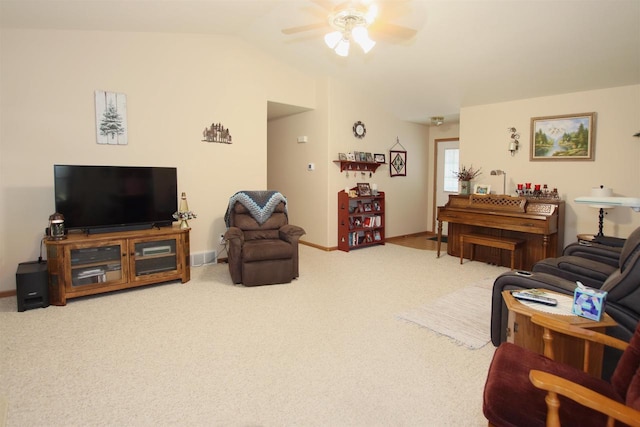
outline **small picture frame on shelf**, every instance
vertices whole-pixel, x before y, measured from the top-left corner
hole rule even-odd
[[[367,152],[366,155],[366,161],[369,162],[373,163],[374,161],[373,154],[369,152]]]
[[[346,154],[346,160],[349,161],[355,161],[355,152],[350,152]]]
[[[380,211],[380,205],[378,201],[374,201],[373,204],[373,210],[376,211]]]
[[[359,197],[365,196],[369,196],[371,195],[371,191],[369,183],[357,183],[358,193]]]
[[[338,153],[338,160],[343,161],[347,161],[347,155],[344,153]]]
[[[365,152],[360,152],[359,155],[359,161],[364,162],[368,161],[367,160],[367,153]]]
[[[375,162],[380,163],[386,163],[385,154],[376,153],[375,155],[374,153],[374,158]]]
[[[372,210],[372,204],[370,203],[365,203],[364,206],[364,211],[367,212],[371,212]]]
[[[479,184],[475,184],[474,189],[474,194],[485,195],[491,194],[490,193],[491,185]]]

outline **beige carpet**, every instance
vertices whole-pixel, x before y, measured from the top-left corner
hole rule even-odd
[[[5,397],[0,396],[0,427],[2,427],[6,426],[6,422],[8,409],[8,403]]]
[[[0,395],[8,401],[7,426],[390,426],[487,426],[481,410],[483,385],[494,348],[490,345],[471,351],[447,338],[397,319],[397,314],[430,302],[484,278],[495,277],[508,269],[475,262],[462,264],[453,256],[436,257],[434,252],[388,244],[348,252],[327,252],[301,245],[300,278],[291,284],[250,288],[232,285],[226,264],[193,267],[191,282],[160,285],[69,301],[66,306],[16,312],[16,298],[0,298]]]
[[[409,321],[430,329],[436,333],[447,336],[457,343],[471,349],[477,349],[486,345],[490,340],[490,323],[492,286],[495,278],[488,278],[453,292],[425,305],[397,315],[401,319]]]

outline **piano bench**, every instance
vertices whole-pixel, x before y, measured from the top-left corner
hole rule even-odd
[[[460,264],[463,264],[464,252],[464,247],[465,243],[470,244],[471,246],[470,260],[473,261],[474,255],[474,245],[478,245],[502,249],[509,250],[511,254],[511,260],[510,264],[511,270],[515,270],[515,255],[517,250],[519,249],[519,264],[522,265],[522,252],[521,247],[524,243],[524,240],[493,236],[478,234],[460,234]]]

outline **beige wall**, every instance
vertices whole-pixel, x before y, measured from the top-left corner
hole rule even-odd
[[[317,110],[269,122],[269,185],[276,184],[285,194],[298,194],[306,199],[303,207],[290,204],[290,211],[296,213],[307,233],[301,240],[326,248],[337,248],[337,192],[347,187],[353,187],[360,182],[375,183],[386,195],[386,237],[397,236],[425,231],[427,227],[428,190],[427,185],[428,171],[432,169],[429,163],[428,127],[395,119],[380,106],[369,101],[366,94],[354,90],[347,84],[333,80],[319,83]],[[400,145],[395,146],[397,137],[407,152],[407,176],[390,178],[388,164],[381,166],[373,176],[368,174],[340,172],[339,166],[334,163],[339,152],[360,151],[385,154],[388,163],[389,149],[402,150]],[[354,137],[351,126],[359,120],[366,125],[366,136],[361,139]],[[297,136],[307,136],[309,141],[305,143],[295,143]],[[309,172],[306,168],[308,163],[314,163],[316,170]]]
[[[600,185],[611,187],[616,195],[640,198],[640,139],[632,136],[640,130],[640,85],[629,86],[471,107],[461,109],[460,144],[462,164],[482,167],[484,172],[477,182],[490,184],[496,188],[502,188],[502,177],[488,175],[491,169],[501,169],[507,171],[507,190],[513,191],[517,183],[528,182],[544,184],[557,188],[567,206],[565,218],[565,243],[576,241],[576,233],[597,233],[598,210],[584,205],[576,205],[573,201],[576,197],[589,195],[590,189]],[[580,113],[596,112],[595,161],[539,161],[533,162],[529,161],[530,139],[530,118],[535,117]],[[625,237],[640,225],[640,214],[628,208],[617,208],[609,211],[605,219],[604,231],[606,235]],[[516,127],[521,136],[520,150],[512,157],[508,151],[509,136],[507,127]]]
[[[359,182],[376,183],[387,195],[387,237],[432,230],[433,140],[458,136],[456,124],[436,128],[400,121],[347,84],[333,80],[317,80],[281,64],[237,40],[213,36],[12,30],[0,32],[0,192],[0,292],[14,289],[17,263],[37,259],[42,235],[53,208],[53,163],[177,166],[179,190],[187,192],[191,209],[199,215],[192,223],[192,253],[219,249],[216,236],[225,231],[223,217],[229,196],[240,189],[278,188],[289,197],[291,221],[308,229],[304,240],[325,247],[337,246],[336,192]],[[506,169],[511,189],[516,182],[531,181],[557,186],[567,203],[567,241],[573,241],[577,232],[595,232],[598,212],[585,206],[577,206],[571,201],[599,183],[612,187],[619,195],[638,197],[640,141],[631,136],[640,129],[640,86],[634,86],[463,108],[459,130],[462,161],[483,167],[482,182],[501,187],[501,178],[488,176],[490,169]],[[597,111],[596,162],[529,162],[529,117]],[[127,93],[130,143],[126,146],[100,146],[95,143],[94,90]],[[408,152],[407,176],[390,178],[387,164],[371,177],[342,173],[333,162],[339,152],[366,151],[389,154],[397,139]],[[606,218],[605,233],[624,237],[640,224],[640,214],[627,209],[615,209]],[[212,122],[220,122],[231,130],[235,142],[229,145],[200,142],[202,129]],[[267,101],[296,105],[314,110],[266,124]],[[521,134],[522,150],[512,158],[507,151],[509,126],[515,126]],[[359,120],[366,124],[367,136],[361,140],[354,138],[350,127]],[[297,136],[308,136],[308,143],[296,143]],[[313,173],[306,170],[307,162],[316,164]]]
[[[306,234],[301,240],[326,247],[326,232],[329,221],[326,208],[328,202],[327,183],[327,175],[330,165],[327,150],[328,131],[327,118],[327,91],[328,81],[317,81],[317,106],[314,110],[270,121],[268,125],[268,178],[267,183],[269,188],[279,190],[290,200],[288,208],[290,222],[305,228]],[[306,166],[313,162],[315,171],[308,171]],[[307,137],[307,143],[297,142],[298,137]]]
[[[40,243],[49,215],[54,211],[53,164],[76,164],[174,166],[178,168],[178,190],[187,192],[190,207],[199,217],[190,223],[192,227],[191,248],[193,253],[219,249],[217,236],[225,231],[223,218],[229,196],[240,189],[264,189],[267,182],[266,112],[268,100],[314,108],[316,99],[314,80],[265,56],[259,51],[237,40],[215,36],[9,30],[2,31],[0,119],[0,236],[0,292],[15,289],[15,271],[19,262],[37,259]],[[94,90],[126,93],[128,106],[129,142],[128,146],[104,146],[96,144]],[[233,139],[232,145],[201,142],[202,130],[213,122],[219,122],[230,129]]]
[[[427,176],[430,169],[428,145],[429,131],[428,126],[402,121],[387,112],[384,105],[379,105],[370,101],[365,92],[353,90],[347,83],[334,81],[330,89],[331,108],[329,113],[330,135],[328,146],[329,159],[337,159],[338,152],[361,151],[385,154],[387,164],[380,166],[372,177],[366,174],[340,172],[339,167],[332,163],[329,170],[329,193],[328,216],[332,219],[329,223],[329,241],[331,246],[337,246],[337,192],[348,186],[353,187],[359,182],[376,183],[380,192],[385,192],[385,237],[400,236],[425,231],[427,227],[426,213],[428,202]],[[389,168],[389,151],[391,150],[407,150],[406,176],[390,177]],[[352,126],[358,120],[366,125],[366,137],[359,139],[353,136]],[[396,145],[398,138],[400,144]]]

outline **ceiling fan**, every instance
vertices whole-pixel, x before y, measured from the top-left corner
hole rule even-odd
[[[417,31],[413,29],[385,22],[381,17],[380,11],[377,5],[371,2],[367,5],[362,2],[348,2],[335,6],[327,0],[310,0],[315,4],[323,8],[327,14],[326,21],[295,27],[283,29],[282,32],[287,35],[319,29],[329,30],[324,37],[324,42],[340,56],[348,56],[351,41],[357,42],[366,54],[375,46],[376,42],[369,37],[371,34],[377,39],[386,37],[393,40],[405,40],[414,37]],[[393,2],[394,5],[405,2]]]

